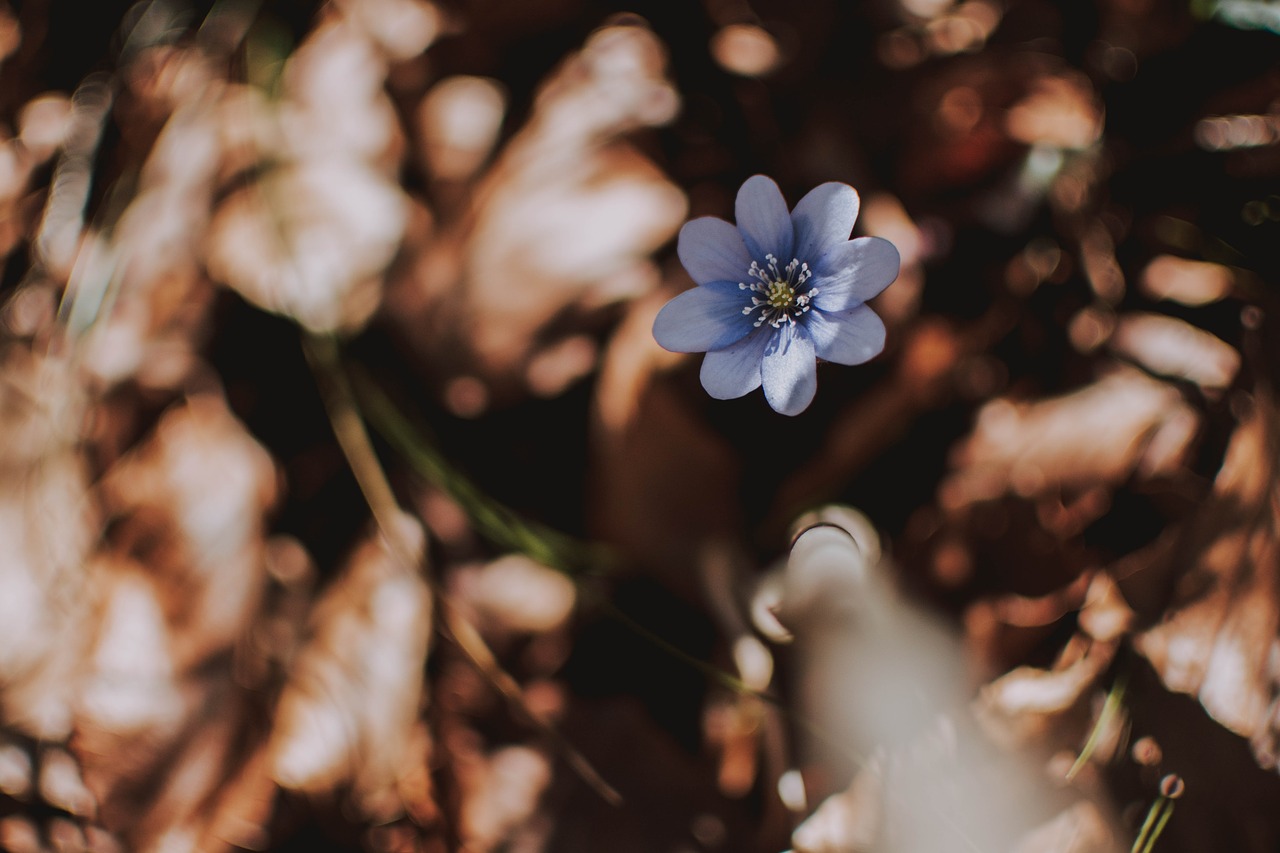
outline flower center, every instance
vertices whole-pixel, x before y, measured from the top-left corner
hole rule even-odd
[[[760,313],[753,325],[757,328],[767,323],[776,328],[795,322],[795,318],[810,310],[812,297],[818,293],[817,288],[804,288],[805,283],[813,276],[808,265],[794,258],[784,267],[779,269],[779,260],[771,254],[767,254],[764,267],[753,260],[748,272],[749,283],[739,283],[739,289],[753,292],[750,305],[744,307],[742,313],[747,316],[760,308]]]

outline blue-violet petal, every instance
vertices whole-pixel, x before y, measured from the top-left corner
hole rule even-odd
[[[699,284],[715,281],[746,282],[751,259],[740,232],[733,224],[714,217],[704,217],[688,221],[680,230],[677,248],[679,258],[693,280]]]
[[[761,374],[766,400],[774,410],[784,415],[795,416],[807,408],[815,395],[817,382],[814,345],[803,324],[793,323],[782,326],[774,336],[765,352],[761,367]]]
[[[703,352],[727,347],[744,337],[753,327],[753,318],[743,315],[742,309],[747,301],[737,283],[721,281],[695,287],[680,294],[668,302],[658,313],[653,326],[653,336],[662,347],[673,352]]]
[[[761,364],[765,349],[773,335],[772,327],[765,327],[724,349],[708,352],[702,364],[700,375],[701,383],[709,395],[717,399],[731,399],[743,396],[753,391],[761,385]]]
[[[872,309],[863,304],[847,311],[830,313],[816,309],[809,312],[805,318],[808,331],[813,341],[817,357],[824,360],[845,365],[854,365],[866,362],[881,352],[884,348],[886,332],[884,324]]]
[[[862,237],[839,245],[825,254],[815,266],[815,277],[811,285],[819,290],[812,304],[825,311],[836,312],[853,308],[879,294],[896,279],[900,266],[899,252],[890,241],[878,237]]]
[[[827,182],[813,189],[800,200],[791,214],[795,238],[794,257],[811,264],[835,247],[848,240],[860,208],[860,200],[857,191],[849,185],[836,182]]]
[[[745,240],[753,259],[764,265],[766,253],[778,257],[780,266],[785,265],[793,256],[793,230],[790,215],[783,195],[774,181],[764,175],[757,175],[748,179],[739,190],[736,199],[735,211],[737,226]]]

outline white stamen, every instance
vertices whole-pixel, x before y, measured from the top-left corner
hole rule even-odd
[[[739,282],[739,289],[751,291],[762,295],[752,297],[752,304],[743,308],[743,315],[749,315],[757,308],[762,308],[761,313],[753,325],[757,328],[767,322],[776,329],[785,324],[794,324],[796,317],[810,310],[812,299],[819,291],[815,288],[809,288],[802,293],[797,291],[813,276],[808,264],[793,258],[784,268],[780,269],[778,260],[773,254],[766,254],[764,266],[753,260],[747,272],[750,283]]]

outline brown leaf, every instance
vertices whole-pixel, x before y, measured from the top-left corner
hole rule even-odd
[[[349,159],[311,160],[270,170],[260,181],[236,192],[218,207],[206,237],[205,258],[210,274],[264,309],[287,315],[314,332],[359,328],[377,308],[381,289],[378,276],[396,253],[408,219],[406,200],[396,185],[371,168]]]
[[[0,382],[0,538],[7,544],[0,564],[0,720],[38,737],[55,740],[65,737],[70,728],[73,679],[87,639],[84,629],[88,603],[80,576],[98,527],[97,509],[89,491],[87,466],[77,447],[86,404],[69,363],[37,357],[13,344],[0,354],[3,376]]]
[[[953,510],[1012,492],[1025,498],[1102,484],[1117,485],[1134,473],[1150,477],[1176,470],[1197,428],[1197,416],[1173,387],[1128,368],[1119,368],[1088,386],[1060,397],[1026,404],[1000,399],[981,408],[973,434],[956,451],[957,470],[939,486],[942,504]]]
[[[1240,354],[1236,349],[1215,336],[1177,318],[1153,314],[1128,314],[1122,316],[1108,343],[1112,351],[1138,362],[1154,373],[1192,381],[1208,391],[1220,391],[1230,386],[1240,367]]]
[[[264,556],[265,514],[276,501],[278,486],[274,462],[218,397],[202,394],[166,412],[151,436],[109,471],[101,484],[105,503],[118,518],[118,543],[146,564],[147,573],[161,586],[165,611],[175,628],[174,650],[179,670],[230,647],[242,636],[256,611],[265,577]]]
[[[1178,577],[1173,603],[1162,622],[1139,636],[1136,643],[1170,690],[1196,695],[1209,713],[1228,729],[1253,740],[1258,760],[1265,766],[1276,765],[1278,724],[1276,709],[1280,688],[1274,664],[1280,629],[1280,592],[1276,566],[1280,565],[1280,494],[1277,490],[1279,415],[1269,391],[1260,390],[1254,394],[1252,409],[1235,430],[1210,498],[1186,528],[1179,546],[1165,553]]]
[[[311,792],[331,792],[344,783],[353,784],[358,807],[377,818],[388,819],[401,809],[395,793],[396,780],[416,756],[405,753],[404,744],[412,742],[424,691],[423,672],[431,626],[431,595],[423,580],[389,551],[383,536],[375,533],[364,541],[350,557],[339,579],[327,590],[313,612],[313,635],[296,660],[278,706],[270,749],[273,775],[283,787]],[[404,538],[415,543],[419,559],[425,540],[417,522],[404,515],[398,519]]]
[[[397,285],[391,318],[402,325],[404,336],[439,378],[479,384],[480,408],[491,398],[507,399],[529,392],[554,394],[594,366],[595,348],[554,351],[560,339],[580,333],[583,314],[653,290],[660,280],[649,255],[674,235],[686,213],[685,195],[647,158],[620,138],[636,128],[664,123],[674,115],[678,100],[664,73],[665,53],[655,36],[639,26],[611,26],[597,32],[542,85],[531,116],[476,187],[464,217],[449,223]],[[445,403],[472,416],[479,410],[461,405],[446,388]],[[537,362],[543,351],[553,352],[551,364]]]

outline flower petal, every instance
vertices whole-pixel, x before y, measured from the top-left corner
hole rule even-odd
[[[860,208],[860,200],[857,191],[849,185],[836,182],[827,182],[813,189],[800,200],[791,215],[795,239],[794,257],[811,264],[830,250],[848,240]]]
[[[866,362],[882,351],[885,343],[885,325],[874,311],[865,305],[860,305],[847,311],[830,313],[820,310],[812,310],[803,318],[813,342],[817,357],[827,361],[847,365],[854,365]]]
[[[755,175],[743,183],[736,197],[735,214],[738,227],[753,258],[763,264],[765,254],[773,254],[783,266],[792,258],[793,234],[792,223],[785,200],[776,183],[764,175]]]
[[[829,312],[836,312],[852,308],[879,294],[897,278],[900,266],[900,257],[896,248],[890,241],[877,237],[862,237],[841,244],[826,253],[815,267],[815,275],[811,285],[819,290],[813,301],[814,306]]]
[[[754,328],[752,318],[743,315],[742,309],[748,301],[735,282],[712,282],[688,290],[671,299],[658,313],[653,326],[653,336],[660,346],[672,352],[701,352],[723,348],[741,339]]]
[[[733,224],[714,217],[704,217],[687,222],[680,230],[677,251],[683,265],[695,282],[702,284],[714,281],[746,282],[751,259],[740,232]]]
[[[785,324],[772,338],[763,358],[761,372],[766,400],[775,411],[790,416],[797,415],[808,407],[816,392],[816,365],[814,344],[803,324]]]
[[[765,328],[724,349],[708,352],[701,367],[700,378],[704,388],[710,396],[719,399],[731,399],[743,396],[761,385],[761,363],[765,349],[773,336],[771,328]]]

